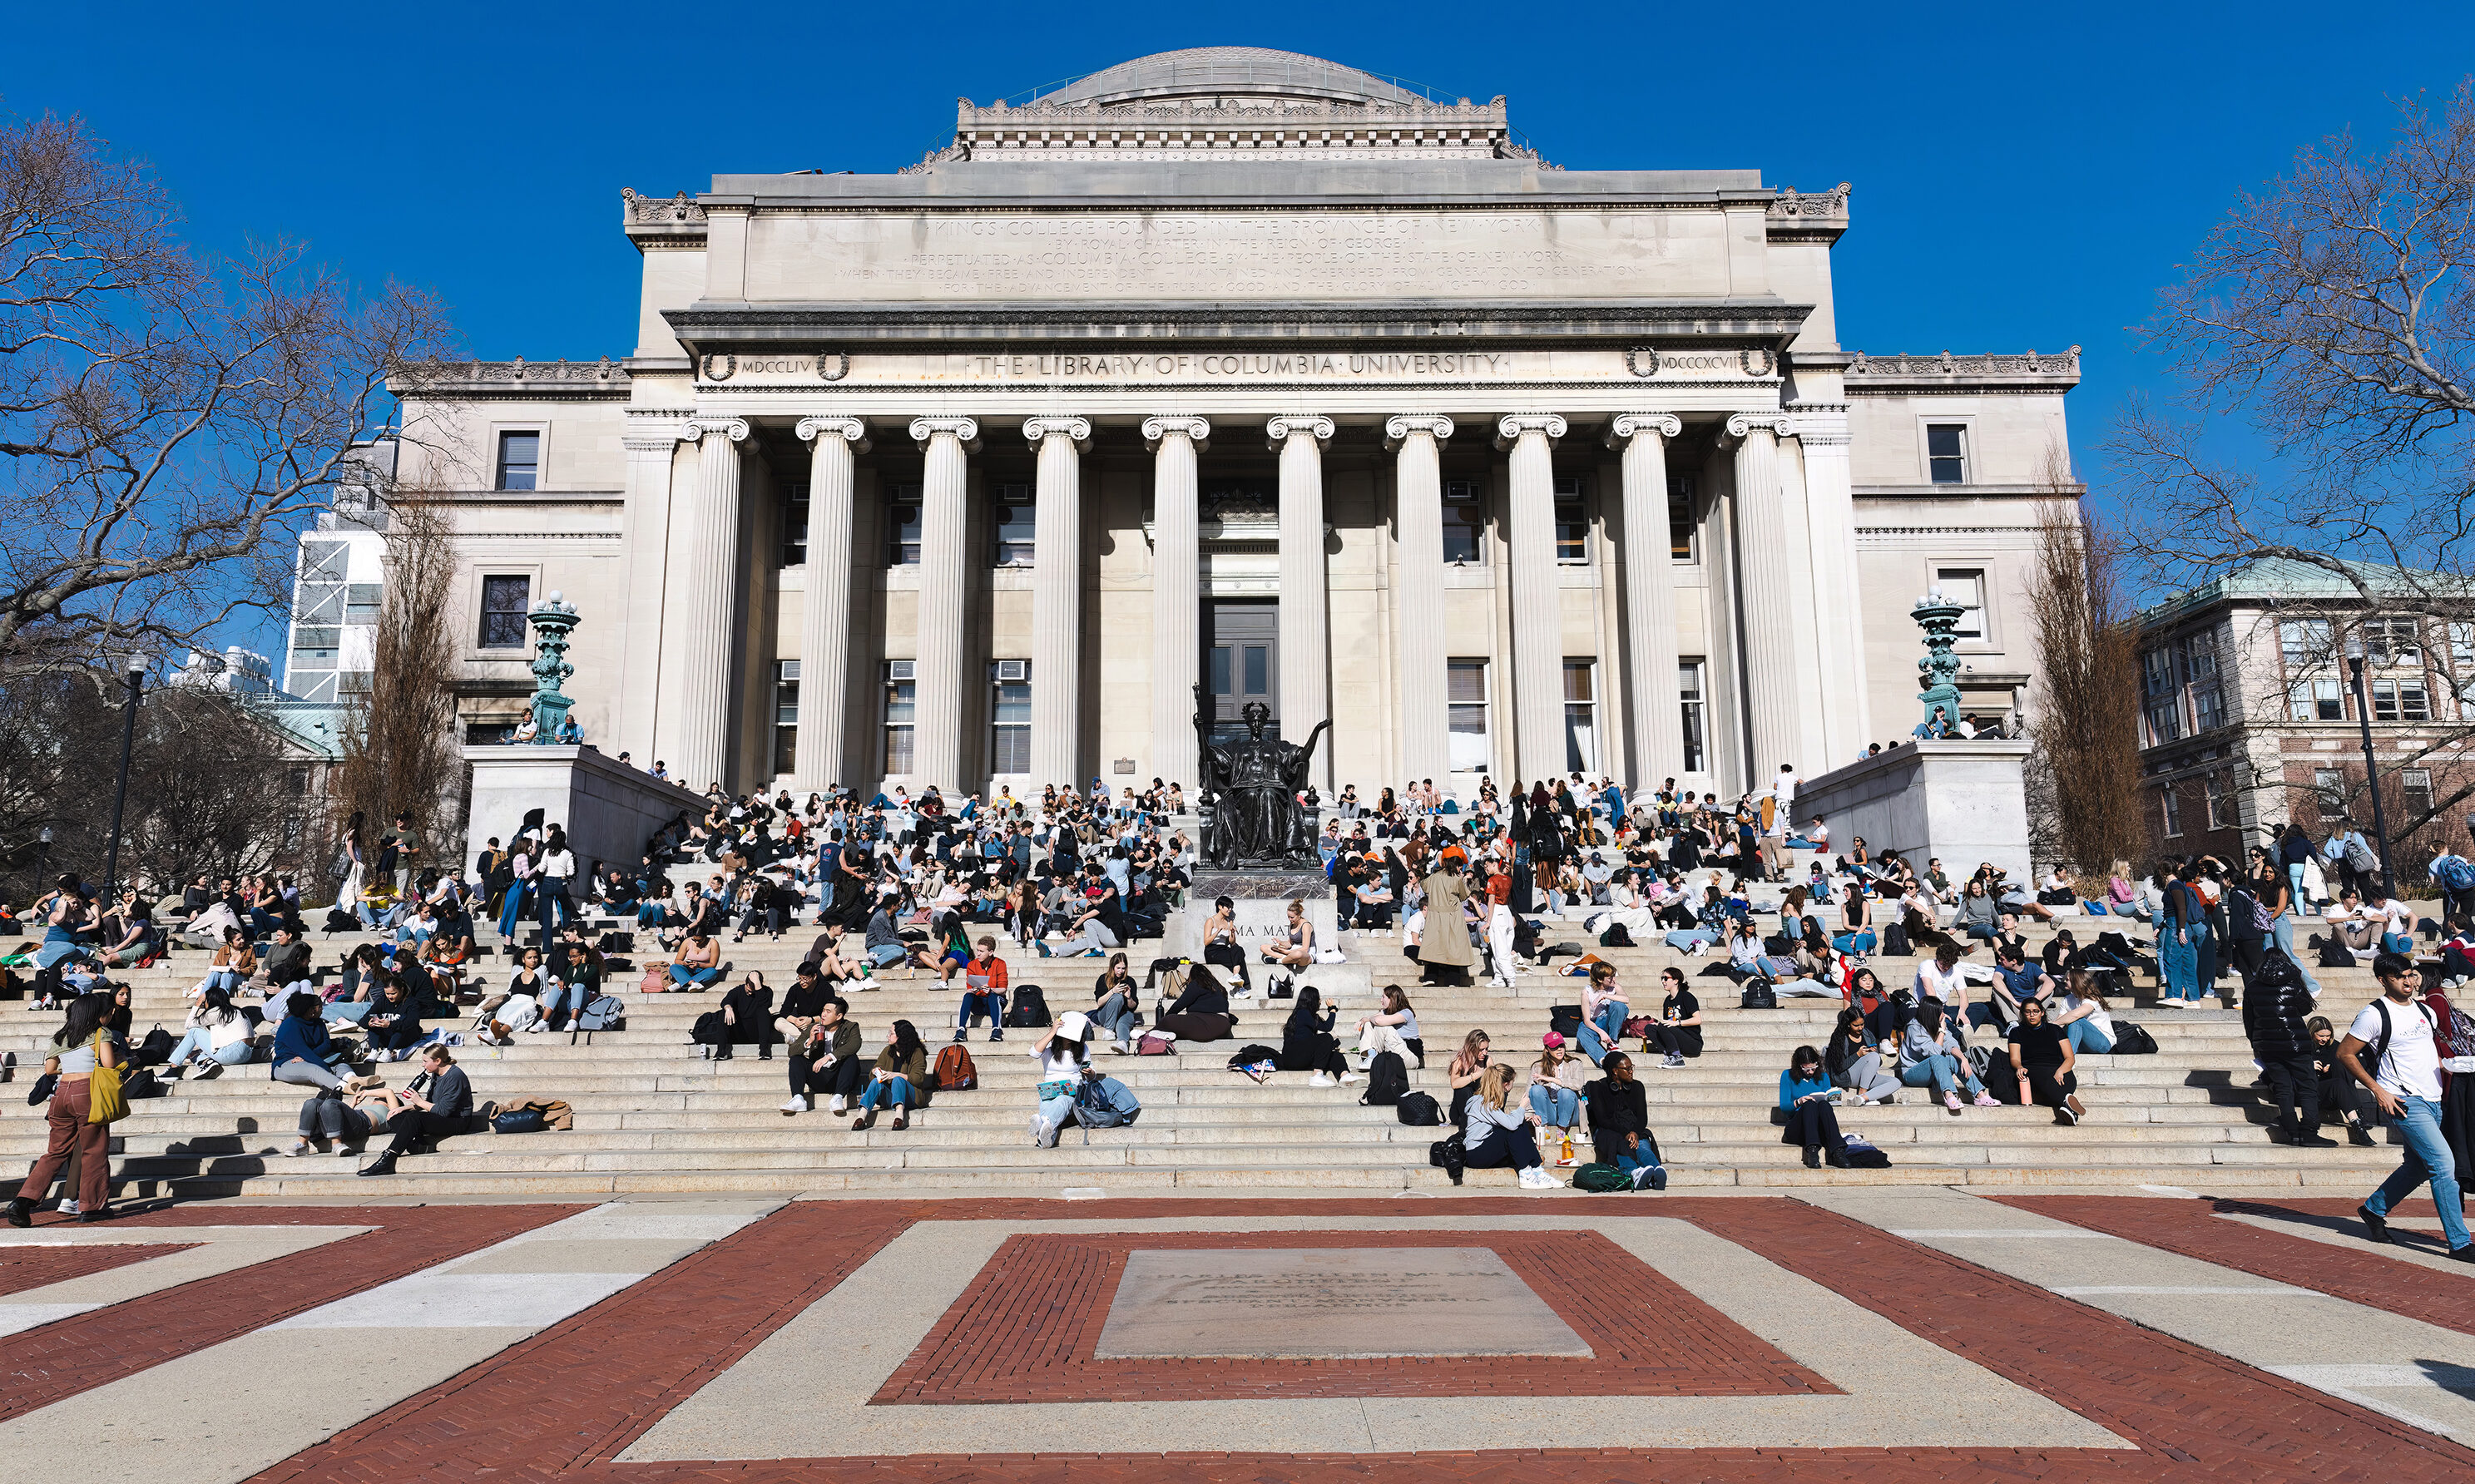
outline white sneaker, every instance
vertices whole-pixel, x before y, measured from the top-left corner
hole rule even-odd
[[[803,1095],[795,1094],[780,1105],[780,1111],[787,1115],[795,1115],[809,1109],[809,1100]]]
[[[1551,1180],[1543,1174],[1542,1170],[1533,1167],[1520,1171],[1517,1183],[1523,1188],[1537,1189],[1552,1183]]]
[[[1036,1148],[1054,1148],[1059,1131],[1058,1124],[1035,1113],[1030,1122],[1030,1128]]]
[[[847,1112],[847,1102],[845,1097],[842,1095],[834,1095],[828,1102],[828,1112],[839,1115]]]
[[[1363,1080],[1358,1073],[1344,1072],[1338,1081],[1343,1085],[1354,1084]]]
[[[297,1138],[291,1145],[282,1150],[282,1155],[287,1157],[298,1157],[308,1152],[310,1145],[306,1139]]]
[[[73,1216],[81,1213],[81,1208],[79,1204],[76,1200],[64,1199],[58,1203],[56,1209],[58,1214]]]
[[[1327,1088],[1340,1085],[1330,1074],[1318,1071],[1310,1080],[1309,1085],[1312,1087]]]

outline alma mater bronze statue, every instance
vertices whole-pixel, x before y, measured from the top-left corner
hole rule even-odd
[[[1261,702],[1249,702],[1241,712],[1249,734],[1243,739],[1219,743],[1213,739],[1209,706],[1202,685],[1195,686],[1198,776],[1204,795],[1202,855],[1214,868],[1229,869],[1249,865],[1295,867],[1319,864],[1314,822],[1296,797],[1306,787],[1313,750],[1330,720],[1319,722],[1302,746],[1265,735],[1270,711]]]

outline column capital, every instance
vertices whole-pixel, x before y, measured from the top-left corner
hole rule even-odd
[[[821,416],[801,419],[796,426],[796,434],[799,441],[812,447],[819,437],[834,437],[840,439],[858,452],[867,452],[870,447],[866,421],[855,417],[840,416]]]
[[[1606,441],[1609,448],[1618,448],[1644,434],[1652,434],[1670,441],[1679,436],[1682,424],[1673,412],[1621,413],[1611,421]]]
[[[1413,433],[1429,433],[1437,442],[1449,440],[1456,427],[1450,417],[1439,414],[1403,414],[1390,417],[1384,426],[1386,449],[1394,449]]]
[[[975,448],[978,441],[978,426],[975,420],[967,416],[939,415],[916,418],[909,426],[909,436],[924,449],[938,435],[950,435],[968,449]]]
[[[734,443],[745,442],[750,435],[750,426],[743,419],[707,417],[691,419],[677,426],[676,437],[686,441],[699,441],[710,436],[721,435]]]
[[[1212,430],[1209,422],[1204,417],[1188,415],[1164,415],[1146,418],[1141,426],[1141,432],[1147,447],[1156,450],[1163,440],[1170,436],[1185,436],[1200,448],[1208,439]]]
[[[1088,446],[1092,434],[1089,419],[1068,415],[1041,415],[1028,418],[1023,425],[1023,436],[1036,449],[1051,436],[1061,436],[1070,439],[1079,450]]]
[[[1768,431],[1778,437],[1790,436],[1794,430],[1792,419],[1778,413],[1763,411],[1759,412],[1737,412],[1728,418],[1725,426],[1726,436],[1732,440],[1742,440],[1754,431]]]
[[[1276,450],[1282,447],[1293,436],[1311,435],[1319,445],[1328,443],[1334,435],[1335,426],[1331,419],[1320,415],[1298,413],[1274,417],[1265,424],[1269,445]]]
[[[1497,445],[1507,450],[1526,433],[1534,432],[1542,434],[1552,444],[1567,433],[1567,422],[1560,414],[1547,413],[1543,414],[1510,414],[1500,417],[1497,428]]]

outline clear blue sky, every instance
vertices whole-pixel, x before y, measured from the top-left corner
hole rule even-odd
[[[2069,404],[2082,471],[2104,485],[2097,443],[2126,395],[2163,384],[2125,333],[2239,190],[2279,173],[2299,146],[2350,125],[2366,140],[2387,133],[2395,95],[2447,92],[2475,63],[2475,4],[2247,5],[1564,7],[1252,5],[1167,16],[1147,6],[528,5],[371,7],[125,4],[20,6],[0,57],[0,107],[81,113],[123,150],[150,158],[186,205],[192,236],[210,248],[282,233],[358,279],[417,280],[443,293],[478,355],[591,358],[630,349],[637,256],[619,232],[619,190],[697,190],[717,171],[896,168],[950,136],[956,96],[985,101],[1154,51],[1225,43],[1293,49],[1475,98],[1507,94],[1515,125],[1566,168],[1758,167],[1766,183],[1813,189],[1852,181],[1854,226],[1835,253],[1842,341],[1869,353],[2086,348],[2085,380]]]

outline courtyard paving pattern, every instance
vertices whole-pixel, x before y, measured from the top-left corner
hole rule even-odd
[[[2342,1201],[1977,1195],[1947,1188],[1851,1188],[1789,1196],[1305,1199],[655,1200],[591,1204],[294,1205],[207,1204],[0,1234],[0,1449],[43,1462],[46,1484],[157,1474],[204,1483],[507,1477],[578,1484],[873,1479],[880,1481],[1619,1479],[2460,1480],[2475,1475],[2475,1281],[2437,1256],[2428,1201],[2400,1211],[2396,1247],[2363,1243]]]

